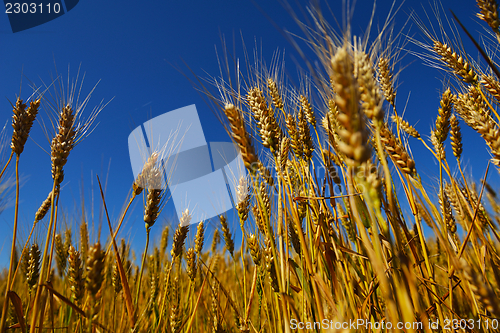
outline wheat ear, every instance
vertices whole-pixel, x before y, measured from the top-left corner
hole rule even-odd
[[[411,159],[406,150],[402,144],[386,126],[383,126],[380,131],[381,140],[385,147],[391,158],[405,173],[410,174],[414,174],[415,170],[415,163],[413,159]]]
[[[244,121],[240,112],[233,104],[226,104],[224,111],[226,115],[230,124],[231,134],[233,139],[239,148],[245,165],[248,170],[253,173],[255,172],[254,167],[256,162],[258,162],[258,158],[256,154],[249,135],[246,131]]]
[[[384,57],[380,57],[378,64],[378,79],[385,98],[394,108],[395,104],[396,92],[394,88],[393,75],[389,67],[389,60]]]
[[[231,232],[228,225],[226,216],[220,215],[219,217],[223,234],[223,235],[227,250],[228,250],[232,257],[234,257],[234,242],[232,238]]]
[[[394,123],[399,123],[401,129],[402,129],[409,135],[415,138],[420,138],[420,133],[411,125],[407,121],[400,117],[395,115],[394,115],[390,118],[392,119]]]
[[[69,255],[68,262],[69,262],[68,277],[72,298],[78,303],[82,300],[84,293],[84,282],[82,261],[79,252],[71,245],[68,251]]]
[[[478,19],[479,18],[488,24],[492,30],[496,31],[497,33],[500,25],[500,21],[498,11],[498,6],[495,0],[477,0],[477,4],[481,12],[477,14]]]
[[[368,135],[363,117],[360,111],[359,106],[360,97],[359,88],[353,73],[353,60],[345,46],[338,49],[331,61],[332,79],[336,93],[335,99],[335,103],[338,107],[339,113],[337,120],[342,127],[337,129],[337,131],[341,139],[338,143],[338,147],[345,157],[346,163],[350,166],[358,166],[370,157],[370,149],[366,144]]]
[[[478,77],[472,65],[462,56],[458,54],[449,46],[436,40],[434,42],[433,49],[440,58],[440,59],[446,66],[450,68],[452,72],[460,78],[466,83],[472,84],[477,82]]]

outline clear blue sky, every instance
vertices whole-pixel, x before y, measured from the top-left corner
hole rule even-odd
[[[127,140],[132,129],[153,117],[190,104],[197,106],[207,141],[230,141],[217,119],[191,84],[173,65],[181,68],[185,73],[189,72],[183,61],[200,77],[219,74],[215,48],[221,49],[220,35],[225,35],[230,49],[235,45],[236,55],[242,57],[240,31],[243,36],[248,49],[252,50],[255,38],[262,47],[263,58],[270,64],[274,51],[286,49],[287,72],[296,73],[294,61],[298,55],[269,18],[279,27],[300,33],[296,24],[277,1],[257,1],[265,15],[250,1],[156,1],[147,2],[127,1],[113,2],[90,0],[82,0],[73,10],[55,20],[22,32],[12,33],[6,13],[0,12],[0,126],[8,122],[7,137],[11,136],[10,122],[12,111],[8,100],[15,101],[23,79],[21,97],[26,98],[31,92],[28,79],[40,86],[42,82],[50,82],[51,74],[55,73],[55,63],[60,73],[66,76],[68,64],[73,78],[79,66],[86,73],[83,92],[88,92],[100,80],[89,104],[89,111],[102,100],[106,102],[113,99],[97,118],[98,125],[92,134],[72,151],[66,166],[61,202],[64,211],[72,218],[81,214],[81,194],[84,187],[86,205],[89,212],[93,203],[97,223],[101,200],[98,193],[95,175],[107,180],[107,198],[111,217],[115,221],[125,201],[133,179],[128,153]],[[411,93],[405,118],[417,128],[424,137],[428,135],[439,105],[443,74],[422,64],[421,60],[408,54],[401,62],[406,67],[400,77],[397,101],[399,110],[403,110],[410,90]],[[50,146],[39,125],[35,124],[21,159],[22,183],[20,209],[20,239],[25,239],[33,221],[34,214],[51,189],[50,158],[39,146],[48,151]],[[476,135],[470,140],[470,131],[464,130],[464,163],[473,169],[474,177],[482,176],[488,154],[483,141]],[[121,235],[132,240],[140,252],[145,242],[141,200],[136,200],[135,209],[130,215]],[[13,198],[10,205],[0,216],[0,265],[4,267],[9,255],[13,221]],[[444,9],[453,8],[460,18],[475,31],[478,27],[473,16],[476,10],[474,1],[443,1]],[[418,142],[411,142],[420,175],[436,174],[437,169],[429,154]],[[372,9],[368,2],[358,1],[354,14],[353,27],[358,33],[364,29]],[[423,15],[421,1],[407,1],[396,16],[396,31],[401,28],[412,8]],[[379,1],[375,23],[383,23],[391,1]],[[175,212],[168,204],[152,235],[160,232],[165,217],[175,220]],[[342,1],[329,1],[338,19],[342,18]],[[412,27],[410,34],[416,36],[421,35],[417,27]],[[41,111],[41,119],[48,121],[47,112]],[[42,241],[42,232],[35,236]],[[103,236],[108,227],[103,224]],[[78,231],[73,227],[75,238]],[[407,48],[417,49],[413,44]],[[9,171],[13,175],[13,164]],[[427,9],[429,2],[423,2]]]

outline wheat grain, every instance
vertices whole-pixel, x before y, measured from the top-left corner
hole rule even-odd
[[[352,58],[349,54],[345,46],[338,49],[331,61],[332,76],[332,80],[334,84],[334,89],[337,93],[335,97],[335,102],[340,112],[336,120],[344,127],[336,129],[341,139],[338,143],[338,148],[345,156],[347,164],[351,166],[357,166],[366,161],[370,155],[370,149],[366,146],[367,138],[367,131],[361,114],[359,108],[359,89],[353,73],[353,63]]]
[[[238,183],[236,191],[236,198],[237,200],[236,207],[240,221],[240,225],[243,226],[244,222],[248,219],[248,217],[250,206],[250,191],[248,181],[246,176],[241,176]]]
[[[497,79],[490,75],[483,75],[480,82],[493,97],[498,101],[500,101],[500,84]]]
[[[170,228],[167,224],[167,226],[165,226],[162,232],[160,244],[160,249],[161,253],[165,253],[166,250],[168,246],[168,242],[170,230]]]
[[[82,300],[84,292],[84,283],[82,262],[80,257],[80,253],[71,245],[68,252],[69,253],[68,262],[69,262],[68,277],[72,297],[76,302]]]
[[[56,185],[61,183],[64,178],[63,166],[67,163],[68,156],[75,145],[75,141],[77,133],[77,129],[75,123],[75,114],[71,106],[68,105],[63,107],[59,114],[58,132],[52,140],[51,145],[52,176]]]
[[[298,137],[299,141],[302,145],[303,156],[305,161],[308,162],[311,160],[314,149],[314,144],[311,135],[308,123],[306,121],[304,111],[300,108],[298,115],[298,119],[297,123],[298,127]]]
[[[300,94],[299,98],[301,106],[302,109],[305,114],[307,120],[315,129],[316,125],[316,120],[315,116],[314,111],[309,101],[306,96]]]
[[[447,159],[446,158],[444,147],[442,142],[437,138],[436,131],[431,131],[431,143],[433,144],[434,150],[438,159],[443,160]]]
[[[97,243],[89,248],[89,250],[86,262],[86,266],[85,287],[87,291],[89,291],[90,295],[95,298],[99,291],[102,285],[104,279],[104,275],[105,253],[101,249],[100,243]]]
[[[87,258],[89,246],[89,236],[87,223],[84,220],[80,225],[80,251],[83,258]]]
[[[187,267],[186,272],[190,280],[191,280],[193,283],[196,276],[197,269],[196,254],[194,249],[193,248],[189,248],[186,255]]]
[[[399,123],[399,126],[409,135],[415,138],[420,138],[420,135],[418,131],[406,121],[400,117],[395,115],[394,115],[390,118],[392,119],[394,123]]]
[[[148,188],[150,187],[154,188],[158,188],[160,184],[156,184],[160,181],[156,178],[159,176],[151,174],[152,172],[157,173],[157,168],[158,168],[157,164],[159,156],[158,152],[153,152],[148,158],[139,174],[136,178],[133,184],[133,190],[135,195],[139,195],[143,190],[144,188]],[[155,184],[151,186],[149,184],[149,180],[153,180]]]
[[[440,107],[438,111],[438,116],[436,120],[436,124],[435,135],[437,142],[441,144],[446,140],[448,133],[450,129],[450,119],[453,102],[453,97],[449,88],[443,93],[440,103]]]
[[[285,108],[284,107],[283,103],[283,99],[279,91],[276,83],[272,78],[268,78],[267,83],[268,89],[271,96],[274,104],[276,108],[281,109]]]
[[[182,324],[180,316],[180,306],[179,283],[179,279],[176,275],[172,283],[172,287],[170,303],[171,303],[170,310],[170,322],[171,332],[174,333],[178,332],[181,324]]]
[[[40,256],[41,254],[39,249],[38,244],[34,243],[31,247],[28,254],[28,268],[26,276],[27,283],[29,288],[30,292],[34,287],[37,284],[40,272]]]
[[[297,158],[301,158],[303,155],[303,147],[300,141],[294,116],[292,114],[288,114],[286,120],[286,125],[290,138],[292,150]]]
[[[457,230],[456,223],[453,215],[448,197],[446,194],[446,192],[442,192],[439,201],[443,215],[443,220],[445,225],[447,229],[451,234],[455,234]]]
[[[189,230],[189,225],[184,225],[180,223],[177,228],[175,232],[173,237],[173,241],[171,253],[172,258],[176,258],[180,256],[182,252],[182,247],[184,246],[184,242],[186,238],[187,234]]]
[[[285,170],[288,159],[289,152],[290,146],[290,140],[288,137],[284,137],[281,141],[278,155],[276,163],[276,169],[279,173],[279,171],[283,171]]]
[[[360,98],[362,102],[362,109],[369,119],[379,122],[383,120],[384,116],[382,105],[382,99],[380,89],[376,83],[373,68],[373,64],[368,55],[361,51],[354,52],[355,58],[355,65],[357,68],[357,80],[360,91]]]
[[[396,91],[394,90],[393,75],[390,70],[389,65],[389,60],[384,57],[380,57],[378,63],[378,79],[385,98],[394,108],[395,106]]]
[[[226,245],[226,248],[233,257],[234,257],[234,244],[231,233],[229,227],[227,223],[227,219],[225,216],[221,215],[220,214],[219,219],[221,224],[221,228],[223,233],[224,240]]]
[[[257,237],[255,234],[250,234],[247,239],[249,250],[250,248],[250,253],[253,260],[256,266],[260,265],[261,256],[260,247]]]
[[[35,222],[41,221],[44,218],[52,204],[52,191],[51,191],[41,205],[37,211],[35,215]],[[60,190],[60,186],[56,186],[54,194],[54,198],[58,195]]]
[[[65,251],[65,246],[63,245],[62,238],[60,234],[56,234],[55,237],[55,241],[56,259],[57,267],[59,274],[61,278],[64,274],[67,264],[68,251],[66,249]]]
[[[232,137],[235,142],[239,148],[245,165],[248,170],[252,173],[256,171],[253,169],[254,165],[258,162],[258,159],[251,141],[250,137],[246,131],[245,128],[244,122],[238,109],[232,104],[226,104],[224,111],[229,121],[231,130]]]
[[[25,144],[29,136],[30,131],[34,121],[37,115],[40,104],[40,99],[34,101],[30,101],[30,105],[29,107],[19,98],[18,98],[14,107],[13,108],[13,116],[12,123],[13,131],[11,144],[11,148],[13,152],[19,155],[23,152]]]
[[[404,147],[389,129],[385,126],[383,126],[380,132],[381,136],[381,140],[389,154],[391,158],[402,170],[408,174],[414,174],[415,170],[415,164],[414,160],[410,158]]]
[[[500,25],[500,21],[498,13],[498,6],[495,0],[476,0],[478,6],[481,12],[477,14],[477,17],[484,21],[490,26],[492,30],[497,31]]]
[[[161,205],[163,193],[161,182],[161,171],[157,168],[153,168],[150,178],[148,182],[150,186],[147,191],[147,195],[144,213],[144,220],[146,229],[151,228],[155,223],[158,217],[159,213],[161,209]]]
[[[466,94],[459,94],[457,101],[457,105],[456,109],[459,114],[466,123],[480,134],[488,145],[493,156],[492,162],[500,167],[500,130],[495,122],[491,118],[489,111],[485,102],[475,87],[471,87]]]
[[[195,247],[194,249],[196,254],[200,255],[202,253],[204,241],[204,231],[205,233],[204,221],[202,221],[198,224],[197,231],[195,238]]]
[[[444,63],[450,68],[452,72],[462,79],[466,83],[472,84],[477,83],[478,77],[472,65],[462,56],[453,51],[452,47],[439,41],[435,40],[433,43],[433,50],[440,56],[440,60]]]
[[[453,113],[450,118],[450,127],[451,144],[453,149],[453,153],[456,158],[460,159],[462,152],[462,139],[459,122],[455,115]]]
[[[260,130],[259,132],[263,146],[270,149],[273,154],[277,152],[279,140],[281,134],[272,109],[268,105],[261,90],[257,87],[252,89],[248,92],[247,99],[249,105],[253,113],[254,119],[255,119]]]

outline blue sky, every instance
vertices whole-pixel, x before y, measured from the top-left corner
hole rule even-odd
[[[135,127],[156,116],[187,105],[196,104],[207,141],[230,141],[215,116],[190,82],[176,67],[189,74],[186,64],[199,77],[215,76],[219,73],[215,47],[221,52],[221,35],[224,35],[231,51],[235,45],[236,56],[243,57],[240,33],[250,51],[256,40],[266,61],[270,63],[275,50],[285,51],[285,59],[288,73],[297,73],[294,61],[300,57],[275,26],[300,34],[300,30],[278,1],[256,1],[257,5],[249,1],[168,1],[146,2],[128,1],[114,2],[82,0],[73,10],[55,20],[22,32],[12,33],[6,14],[2,10],[0,19],[0,125],[7,123],[7,138],[11,135],[10,121],[12,113],[9,101],[14,101],[22,87],[21,98],[27,98],[31,92],[29,81],[39,86],[50,81],[56,66],[59,73],[67,77],[69,65],[71,78],[76,75],[79,65],[85,74],[83,92],[87,94],[99,80],[88,106],[88,111],[101,102],[111,101],[96,119],[98,124],[93,133],[72,151],[66,166],[61,202],[64,211],[73,218],[81,214],[82,187],[89,215],[93,202],[95,221],[99,221],[100,198],[95,178],[96,173],[103,180],[107,179],[107,202],[112,219],[116,220],[129,192],[133,179],[127,144],[128,135]],[[405,118],[419,130],[423,136],[427,136],[436,116],[443,87],[442,83],[443,73],[424,65],[421,60],[409,54],[402,61],[402,66],[407,66],[400,75],[397,101],[399,110],[403,110],[411,90]],[[49,150],[49,144],[39,124],[35,124],[21,159],[20,171],[23,181],[20,206],[20,238],[25,239],[33,221],[34,214],[51,189],[50,156],[42,149]],[[464,129],[464,162],[477,178],[482,176],[488,154],[482,138]],[[145,242],[141,200],[136,200],[136,204],[128,219],[121,235],[132,240],[140,250]],[[3,232],[0,242],[0,265],[5,266],[9,254],[13,220],[12,201],[0,217],[0,227]],[[443,8],[453,8],[458,16],[476,33],[475,1],[443,1]],[[420,143],[411,142],[418,168],[422,176],[436,174],[437,167]],[[358,33],[365,28],[372,8],[361,1],[355,7],[353,26]],[[422,2],[407,0],[396,17],[396,31],[402,27],[412,8],[422,17]],[[391,1],[379,1],[375,22],[383,23],[390,6]],[[167,218],[175,219],[175,212],[168,203],[153,234],[158,233]],[[329,1],[339,21],[342,17],[342,1]],[[422,34],[414,25],[409,34],[417,37]],[[47,123],[49,119],[45,110],[39,115]],[[410,49],[422,51],[413,45],[407,45]],[[107,226],[103,224],[103,235],[107,234]],[[495,171],[490,179],[498,179]],[[423,2],[426,9],[430,8],[429,3]],[[98,235],[96,226],[92,235]],[[36,238],[42,241],[42,232]],[[13,175],[13,164],[9,171]]]

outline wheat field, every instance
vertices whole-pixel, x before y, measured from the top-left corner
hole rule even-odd
[[[50,144],[53,187],[34,216],[31,232],[44,220],[43,236],[19,239],[20,184],[18,163],[26,163],[27,155],[19,160],[45,97],[35,93],[25,101],[18,97],[13,107],[11,153],[0,174],[0,181],[5,182],[6,169],[15,173],[15,213],[9,266],[0,277],[2,307],[1,332],[410,332],[500,332],[500,200],[494,186],[488,183],[488,175],[500,171],[500,76],[494,51],[500,41],[500,20],[496,0],[477,0],[477,16],[484,26],[482,35],[470,36],[479,42],[467,53],[461,42],[415,20],[426,39],[418,40],[402,36],[421,48],[417,55],[447,77],[434,118],[425,120],[432,129],[422,134],[405,119],[401,103],[396,103],[398,54],[389,47],[393,37],[387,28],[370,40],[352,35],[348,27],[340,33],[331,28],[319,11],[312,11],[312,25],[305,27],[307,41],[317,59],[303,59],[305,72],[298,87],[289,83],[279,63],[267,68],[263,61],[247,62],[245,71],[229,60],[221,61],[221,75],[207,79],[211,87],[202,86],[215,105],[228,132],[240,152],[249,175],[238,180],[236,203],[237,219],[232,224],[227,215],[220,215],[212,239],[205,239],[206,223],[190,224],[189,210],[181,216],[179,225],[160,226],[157,222],[168,197],[161,185],[161,152],[151,152],[139,177],[131,184],[130,196],[118,222],[109,219],[107,210],[102,227],[113,236],[105,241],[90,238],[86,220],[62,223],[58,198],[63,192],[64,168],[73,148],[91,132],[103,105],[86,112],[87,100],[78,101],[78,86],[63,92],[55,105],[55,131]],[[482,179],[474,179],[463,171],[463,158],[473,153],[462,149],[461,127],[470,127],[492,155]],[[145,227],[146,249],[138,249],[119,232],[132,203],[142,200]],[[411,146],[425,146],[435,159],[433,185],[423,181],[418,167],[429,162],[412,155]],[[468,40],[469,30],[454,19],[459,35]],[[162,235],[159,243],[150,242],[150,230]],[[471,53],[482,55],[474,60]],[[100,199],[106,205],[104,193]]]

